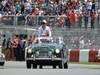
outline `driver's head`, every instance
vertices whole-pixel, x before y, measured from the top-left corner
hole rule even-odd
[[[47,21],[45,20],[43,20],[42,23],[42,27],[44,30],[47,24]]]

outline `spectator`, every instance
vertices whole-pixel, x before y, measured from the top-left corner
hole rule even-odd
[[[96,42],[97,44],[96,40],[91,40],[90,39],[91,47],[94,48],[96,47]]]
[[[80,44],[79,48],[81,49],[84,48],[85,44],[84,40],[83,39],[79,41],[79,46]]]
[[[46,6],[48,6],[50,0],[45,0]]]
[[[31,35],[27,41],[27,46],[31,45],[33,41],[32,42],[32,37]]]
[[[3,9],[3,5],[1,1],[0,3],[0,13],[3,14],[3,10],[2,12]]]
[[[60,16],[59,14],[58,22],[60,25],[60,27],[64,27],[66,15],[63,13],[62,12]]]
[[[21,6],[19,2],[16,2],[15,9],[16,7],[16,14],[18,14],[21,10]]]
[[[92,8],[92,1],[88,1],[87,4],[87,9],[90,15]]]
[[[54,5],[54,15],[58,15],[59,11],[58,5],[56,1]]]
[[[92,12],[91,15],[91,29],[94,29],[94,26],[96,17],[96,13],[94,12]]]
[[[25,1],[25,14],[29,14],[32,10],[31,4],[28,0],[26,3]]]
[[[65,20],[65,24],[70,30],[71,26],[70,20],[68,15]]]
[[[83,13],[84,19],[85,30],[86,28],[87,30],[88,25],[89,13],[88,15],[87,9],[84,9]]]
[[[24,14],[25,6],[25,4],[23,0],[21,3],[21,14]]]
[[[78,15],[78,27],[81,28],[82,26],[82,19],[83,17],[82,12],[79,12]]]
[[[6,44],[6,50],[5,54],[6,60],[11,60],[13,56],[12,51],[12,47],[11,40],[12,39],[8,38]]]
[[[100,8],[98,8],[97,11],[97,19],[98,27],[100,27]]]
[[[38,4],[42,4],[44,2],[41,0],[37,0],[38,2]]]
[[[73,11],[71,11],[70,14],[69,19],[70,17],[70,21],[72,25],[75,25],[75,24],[77,21],[77,16],[75,12]],[[75,27],[76,26],[74,26],[74,27]]]
[[[34,12],[35,16],[38,15],[39,15],[39,9],[36,5],[34,8]]]
[[[22,38],[20,42],[21,50],[21,61],[24,61],[25,59],[25,48],[26,42],[25,38]]]
[[[12,42],[12,46],[14,54],[14,56],[15,60],[19,60],[19,54],[18,56],[19,53],[18,48],[19,40],[18,35],[14,35],[14,40]]]
[[[85,42],[84,38],[86,37],[82,36],[79,38],[79,48],[81,49],[85,47]]]
[[[92,8],[91,12],[95,12],[95,0],[93,0],[92,3]]]
[[[16,8],[12,5],[10,11],[12,16],[13,15],[16,13]]]
[[[6,35],[4,34],[2,38],[3,42],[2,43],[2,53],[6,54],[5,53],[6,48],[6,44],[7,38],[6,40]]]
[[[7,3],[7,2],[8,1],[4,0],[2,2],[3,7],[5,7]]]

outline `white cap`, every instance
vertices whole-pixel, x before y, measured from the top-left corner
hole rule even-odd
[[[47,23],[47,21],[45,20],[41,21],[44,23]]]
[[[52,4],[53,4],[53,1],[49,2]]]

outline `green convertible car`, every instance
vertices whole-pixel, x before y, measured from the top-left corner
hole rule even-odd
[[[44,67],[42,66],[51,66],[55,69],[58,65],[58,68],[63,69],[68,69],[68,49],[66,45],[58,39],[56,39],[56,41],[53,39],[46,37],[45,38],[43,37],[39,39],[38,38],[39,42],[31,44],[30,46],[26,47],[25,51],[26,65],[29,70],[32,66],[33,69],[35,69],[39,66],[40,69]]]

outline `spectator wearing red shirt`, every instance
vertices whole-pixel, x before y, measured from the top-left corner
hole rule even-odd
[[[12,46],[14,54],[14,57],[17,61],[18,59],[18,52],[19,54],[17,47],[18,49],[19,40],[18,35],[14,35],[14,40],[12,42]]]
[[[38,3],[41,4],[44,2],[42,0],[38,0]]]
[[[74,26],[77,21],[77,17],[74,11],[71,11],[69,15],[69,18],[72,25],[74,24]]]

